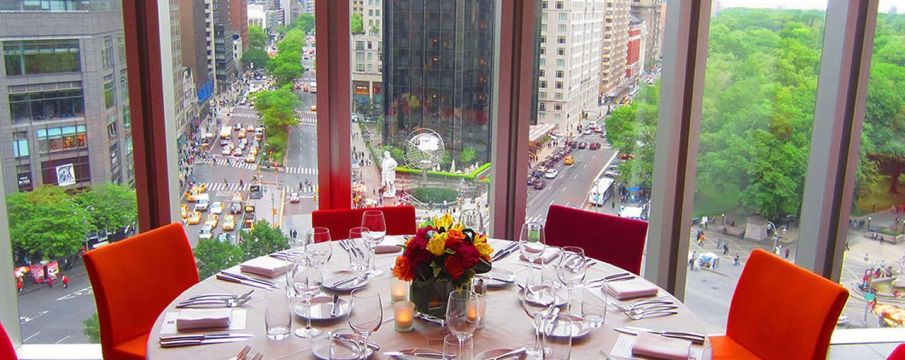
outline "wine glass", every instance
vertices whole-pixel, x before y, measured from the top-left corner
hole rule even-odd
[[[571,307],[572,289],[577,286],[583,283],[586,275],[587,263],[587,259],[582,248],[574,246],[566,246],[562,248],[562,254],[559,259],[559,262],[556,268],[557,277],[567,290],[567,311],[571,311]]]
[[[526,355],[531,359],[543,359],[542,329],[544,322],[544,317],[555,305],[555,295],[552,284],[546,284],[542,282],[532,283],[529,281],[526,285],[523,295],[520,298],[523,309],[528,317],[531,318],[535,329],[535,340],[533,346],[526,347]]]
[[[376,246],[382,242],[386,235],[386,224],[383,212],[379,210],[368,210],[363,213],[361,226],[366,229],[363,233],[363,237],[367,242],[370,247],[372,255],[370,263],[369,276],[378,276],[383,274],[383,271],[376,269],[375,259],[376,257]]]
[[[305,244],[304,251],[309,260],[309,264],[315,268],[320,273],[321,266],[328,262],[332,258],[333,248],[329,229],[324,227],[313,227],[307,234],[306,238],[308,239]]]
[[[305,328],[296,329],[294,333],[297,337],[308,338],[321,334],[321,330],[311,327],[311,300],[320,290],[318,282],[318,272],[313,266],[305,266],[301,263],[297,263],[292,269],[289,277],[291,286],[288,292],[294,298],[300,299],[304,304],[306,311],[306,324]]]
[[[529,279],[533,277],[536,262],[538,258],[542,256],[546,246],[544,232],[544,225],[536,222],[528,222],[523,225],[520,233],[519,244],[519,249],[521,254],[529,263],[530,268],[529,273]]]
[[[469,209],[467,210],[463,210],[460,216],[460,222],[465,228],[474,230],[474,231],[479,233],[483,231],[483,219],[482,215],[479,210],[475,209]]]
[[[479,311],[477,299],[470,290],[455,290],[450,293],[447,304],[446,319],[446,324],[451,333],[458,337],[460,353],[462,353],[465,340],[473,334],[477,327],[479,320]]]
[[[365,278],[368,272],[371,258],[370,249],[366,248],[366,244],[363,237],[367,229],[362,227],[356,227],[349,230],[348,253],[349,255],[351,268],[359,278]]]
[[[569,360],[571,351],[572,339],[576,332],[576,325],[569,317],[563,316],[557,316],[547,320],[544,327],[546,335],[544,338],[544,360]]]
[[[351,291],[351,305],[352,311],[348,318],[348,322],[353,331],[361,337],[362,348],[367,350],[368,338],[372,333],[378,331],[383,321],[383,311],[380,293],[376,292],[369,292],[362,288]]]

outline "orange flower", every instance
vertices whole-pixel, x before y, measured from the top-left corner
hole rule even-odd
[[[414,276],[413,270],[409,261],[405,256],[398,256],[395,261],[395,265],[392,270],[395,277],[401,280],[408,281],[413,280]]]
[[[445,244],[447,248],[452,249],[456,249],[465,239],[465,234],[459,230],[452,229],[447,232],[447,239]]]

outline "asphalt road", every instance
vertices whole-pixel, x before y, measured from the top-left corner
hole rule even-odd
[[[20,322],[23,342],[32,344],[87,343],[88,339],[83,334],[83,322],[96,312],[94,299],[90,284],[81,262],[65,274],[71,278],[69,288],[63,288],[61,283],[55,283],[53,289],[41,284],[31,284],[18,298]]]

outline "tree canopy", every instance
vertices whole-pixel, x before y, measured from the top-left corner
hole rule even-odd
[[[127,185],[112,183],[105,183],[93,185],[90,190],[81,194],[77,198],[78,202],[87,210],[90,215],[91,223],[94,229],[119,229],[134,224],[137,219],[137,202],[135,190]]]
[[[292,22],[291,25],[292,27],[300,30],[306,34],[311,33],[315,26],[315,18],[313,14],[309,13],[303,13]]]
[[[246,259],[250,259],[270,254],[277,251],[284,250],[289,248],[289,242],[287,237],[283,234],[279,228],[272,227],[268,222],[261,220],[255,223],[252,231],[242,231],[239,246],[244,254]]]
[[[69,194],[62,188],[51,185],[41,185],[31,192],[18,192],[7,196],[7,206],[9,214],[9,230],[14,252],[18,255],[24,255],[34,262],[45,260],[61,259],[74,255],[84,244],[87,232],[92,228],[88,212]]]
[[[245,254],[242,249],[228,242],[222,242],[216,239],[204,239],[199,241],[194,250],[195,256],[200,278],[204,279],[213,275],[224,269],[234,266],[246,260]]]
[[[364,33],[363,19],[361,14],[353,13],[350,18],[350,22],[351,32],[354,34],[360,34]]]
[[[296,79],[301,76],[303,69],[301,65],[301,56],[302,50],[305,45],[305,35],[301,30],[293,28],[287,32],[277,45],[277,56],[267,62],[266,69],[273,77],[278,87],[291,83]]]

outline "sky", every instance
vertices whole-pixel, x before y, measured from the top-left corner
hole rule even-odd
[[[825,10],[827,6],[827,0],[718,0],[723,8],[737,7],[758,8],[776,8],[780,6],[790,9],[818,9]],[[905,0],[880,0],[878,8],[880,12],[887,12],[891,6],[896,6],[899,13],[905,12]]]

